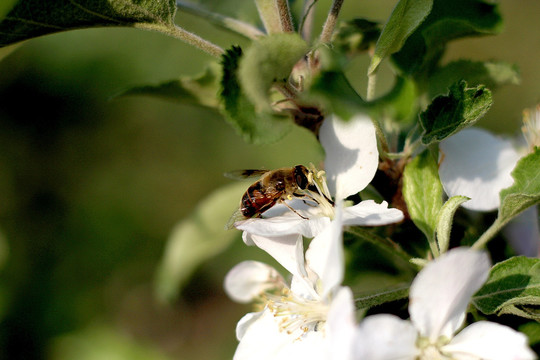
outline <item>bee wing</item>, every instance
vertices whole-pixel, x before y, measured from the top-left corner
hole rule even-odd
[[[239,180],[258,177],[256,178],[258,178],[268,172],[268,170],[260,169],[247,169],[243,170],[237,170],[224,173],[224,176],[231,179]]]
[[[226,222],[225,229],[228,230],[233,229],[235,223],[242,220],[246,220],[246,218],[238,208],[231,216],[227,223]]]

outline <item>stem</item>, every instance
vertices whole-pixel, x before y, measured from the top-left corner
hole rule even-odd
[[[373,74],[368,75],[368,84],[367,89],[366,100],[369,101],[373,100],[375,96],[375,90],[377,81],[377,77],[376,73],[371,73]]]
[[[324,24],[323,27],[320,38],[320,42],[325,43],[330,43],[332,36],[342,4],[343,4],[344,0],[334,0],[332,6]]]
[[[477,250],[483,248],[496,234],[501,228],[505,224],[501,224],[498,220],[498,219],[494,221],[494,222],[480,237],[472,246],[471,248]]]
[[[225,51],[217,45],[204,39],[193,33],[189,32],[182,28],[176,25],[173,27],[156,24],[147,24],[141,23],[134,26],[136,28],[160,32],[183,41],[219,59]]]
[[[307,42],[311,39],[312,31],[313,30],[314,12],[315,12],[313,8],[317,0],[304,0],[303,11],[302,10],[303,16],[299,27],[299,31],[303,39]]]
[[[290,14],[290,9],[288,4],[288,0],[276,0],[277,6],[278,11],[281,24],[281,28],[283,32],[293,32],[294,30],[291,13]]]
[[[257,37],[264,36],[263,32],[250,24],[216,13],[211,12],[195,5],[196,4],[186,3],[180,0],[177,0],[176,4],[178,8],[186,12],[206,19],[218,26],[250,39],[256,39]]]

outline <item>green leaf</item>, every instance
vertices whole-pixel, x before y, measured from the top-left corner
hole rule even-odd
[[[238,71],[238,77],[243,91],[255,106],[257,110],[264,110],[269,111],[271,101],[269,97],[269,90],[273,84],[285,84],[288,80],[294,66],[306,53],[308,49],[306,42],[296,33],[283,33],[279,34],[272,34],[252,43],[251,47],[246,51],[240,63]]]
[[[19,0],[2,0],[0,3],[0,20],[2,20],[9,12],[14,6],[17,2]]]
[[[157,85],[138,86],[127,90],[114,97],[120,97],[134,95],[142,95],[153,96],[169,100],[212,108],[218,108],[220,104],[218,96],[220,86],[221,70],[218,64],[211,64],[203,73],[195,77],[191,77],[183,76],[178,79],[161,83]]]
[[[409,122],[413,120],[416,120],[418,107],[417,100],[417,90],[415,84],[411,79],[399,76],[398,76],[394,87],[386,94],[377,99],[368,105],[374,108],[376,118],[386,119],[390,119],[401,122]]]
[[[398,68],[407,74],[427,77],[444,52],[447,43],[453,40],[466,37],[496,34],[502,30],[502,19],[499,13],[498,4],[492,1],[478,0],[456,0],[452,1],[442,0],[434,0],[432,10],[428,16],[409,37],[399,52],[395,53],[392,57]]]
[[[440,211],[437,217],[437,224],[436,229],[437,241],[441,254],[447,251],[449,246],[450,240],[450,236],[453,220],[454,215],[457,210],[461,204],[469,200],[470,198],[463,196],[453,196],[445,202]]]
[[[446,92],[448,87],[457,82],[463,79],[471,86],[477,86],[482,84],[493,91],[500,86],[507,84],[512,84],[516,85],[520,83],[519,71],[516,65],[511,64],[499,61],[493,61],[479,62],[467,60],[457,60],[437,69],[430,75],[429,88],[429,93],[431,98]]]
[[[388,56],[400,50],[406,40],[417,27],[421,24],[431,11],[434,0],[400,0],[394,8],[390,17],[385,25],[379,38],[376,44],[375,50],[368,70],[368,74],[374,73],[383,59]]]
[[[425,132],[422,138],[422,142],[426,145],[440,141],[466,127],[471,125],[485,115],[491,106],[492,102],[492,96],[490,91],[482,85],[470,88],[464,80],[450,86],[449,95],[442,95],[435,98],[425,111],[420,114],[420,121]]]
[[[355,303],[357,309],[367,309],[372,307],[381,305],[385,303],[402,299],[407,298],[409,294],[410,284],[399,284],[373,293],[367,294],[355,294]]]
[[[54,1],[32,0],[19,0],[15,6],[0,23],[0,46],[4,46],[21,41],[48,34],[68,30],[93,27],[113,26],[144,27],[144,25],[151,25],[160,28],[173,28],[176,9],[175,0],[74,0]]]
[[[220,97],[223,104],[223,113],[226,119],[247,142],[261,144],[274,142],[282,138],[292,127],[292,122],[287,117],[271,114],[264,112],[256,112],[254,105],[251,103],[240,86],[237,74],[240,59],[242,55],[242,51],[240,47],[233,47],[224,54],[222,59],[223,71],[223,76],[221,80],[221,88]]]
[[[439,252],[434,240],[434,236],[437,223],[437,217],[442,206],[443,189],[438,174],[438,164],[430,152],[425,150],[405,166],[403,177],[403,194],[411,220],[424,233],[428,240],[433,254],[437,256]]]
[[[514,182],[512,186],[501,191],[500,195],[501,203],[497,220],[503,225],[529,207],[540,203],[540,148],[536,147],[534,152],[520,159],[517,164],[512,173],[512,177],[514,178]]]
[[[480,290],[474,295],[472,302],[480,311],[486,314],[511,314],[531,319],[540,320],[540,314],[537,309],[540,304],[540,259],[519,256],[511,258],[495,265],[491,270],[488,280]]]
[[[357,18],[349,21],[342,22],[335,31],[332,38],[332,46],[337,51],[351,56],[359,54],[367,51],[373,47],[380,35],[380,31],[379,24],[365,19],[361,19]]]
[[[174,300],[184,285],[198,266],[225,250],[234,239],[238,237],[239,233],[233,230],[226,230],[225,225],[233,212],[237,209],[240,198],[246,189],[246,185],[242,183],[234,183],[216,190],[204,199],[190,216],[177,224],[168,239],[164,254],[158,269],[156,284],[157,295],[161,300],[168,301]]]

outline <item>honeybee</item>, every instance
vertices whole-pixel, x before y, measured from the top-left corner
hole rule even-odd
[[[251,185],[243,195],[240,203],[239,212],[244,219],[258,217],[278,203],[282,203],[305,220],[305,218],[286,203],[285,200],[290,200],[295,197],[304,198],[306,197],[315,202],[318,202],[306,192],[301,191],[304,190],[317,191],[315,186],[313,186],[313,172],[301,164],[296,166],[288,168],[282,168],[274,170],[243,170],[224,174],[228,177],[235,178],[247,178],[260,175],[260,179]]]

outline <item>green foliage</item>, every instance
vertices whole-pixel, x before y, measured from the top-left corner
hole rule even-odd
[[[409,78],[398,76],[392,89],[386,94],[373,101],[370,105],[374,110],[378,117],[383,119],[387,118],[399,122],[405,123],[413,121],[417,115],[418,107],[417,101],[418,92],[414,82]]]
[[[482,85],[469,88],[466,81],[461,81],[450,87],[448,95],[442,95],[435,98],[425,111],[420,114],[420,122],[425,132],[422,138],[422,143],[426,145],[440,141],[466,127],[471,125],[485,115],[491,106],[492,102],[492,97],[491,92]]]
[[[538,311],[538,305],[540,305],[540,259],[534,259],[521,256],[511,258],[497,264],[491,269],[489,277],[487,281],[484,285],[475,295],[472,300],[473,304],[481,311],[486,314],[511,314],[531,319],[540,320],[540,314]]]
[[[282,138],[291,129],[292,125],[288,118],[264,112],[257,112],[254,106],[246,96],[240,85],[237,72],[239,67],[239,62],[242,56],[242,51],[240,47],[234,47],[227,51],[222,60],[223,70],[223,76],[221,80],[221,88],[220,97],[223,104],[223,111],[225,118],[247,142],[260,144],[274,142]]]
[[[365,19],[353,19],[353,20],[342,22],[335,31],[332,38],[332,45],[335,50],[350,56],[365,52],[374,46],[380,34],[379,24]]]
[[[273,84],[285,84],[288,80],[294,65],[305,55],[308,49],[307,45],[299,35],[291,33],[284,33],[270,35],[252,43],[245,53],[240,62],[238,73],[238,77],[241,87],[246,95],[255,106],[258,111],[270,111],[270,105],[269,90]]]
[[[164,256],[158,270],[156,282],[157,296],[164,301],[174,301],[186,282],[199,265],[223,251],[239,234],[235,231],[225,230],[225,225],[237,206],[240,198],[245,190],[245,183],[234,183],[213,192],[201,202],[190,216],[177,224],[168,240]]]
[[[61,31],[84,28],[108,26],[130,26],[135,27],[141,24],[153,25],[164,28],[174,27],[174,18],[176,10],[175,0],[88,0],[52,1],[30,0],[19,0],[0,24],[0,46],[4,46],[21,41],[44,35]]]
[[[194,77],[182,76],[178,79],[169,81],[156,85],[137,86],[129,89],[117,95],[117,97],[136,95],[142,95],[153,96],[173,101],[217,109],[220,105],[217,95],[219,91],[219,82],[221,78],[220,67],[216,64],[212,63],[202,74]]]
[[[433,4],[433,0],[400,0],[397,4],[384,27],[380,36],[376,44],[375,51],[372,57],[368,70],[368,74],[374,73],[383,59],[392,54],[400,50],[406,40],[430,13]]]
[[[464,196],[453,196],[445,202],[437,216],[437,220],[436,233],[438,246],[442,254],[448,250],[450,240],[450,234],[452,227],[454,215],[457,210],[461,204],[469,200],[469,198]]]
[[[411,161],[405,168],[403,175],[403,195],[406,202],[408,211],[412,221],[422,231],[429,241],[431,249],[434,255],[438,255],[438,249],[435,243],[435,232],[437,224],[437,218],[442,205],[443,188],[438,175],[438,166],[436,161],[427,149]]]
[[[432,10],[425,20],[415,30],[409,37],[399,52],[395,53],[393,59],[398,68],[405,73],[414,74],[419,78],[426,79],[431,70],[441,57],[447,43],[452,40],[465,37],[495,34],[502,30],[502,19],[499,13],[498,6],[495,2],[483,0],[458,0],[454,1],[434,0]]]
[[[409,293],[410,284],[401,284],[394,287],[383,289],[372,294],[365,294],[355,295],[355,304],[358,309],[367,309],[372,307],[381,305],[388,302],[404,299],[408,297]]]
[[[497,220],[500,224],[505,224],[527,208],[540,203],[540,148],[536,148],[534,152],[522,158],[517,164],[512,173],[514,180],[514,184],[510,187],[501,191],[500,195],[501,203]]]
[[[465,79],[470,86],[484,85],[492,91],[505,84],[519,84],[520,80],[519,71],[515,65],[500,61],[485,61],[487,62],[464,60],[457,60],[437,69],[430,75],[429,88],[428,92],[431,98],[446,93],[448,88],[453,84]]]

